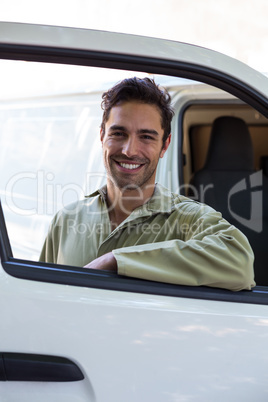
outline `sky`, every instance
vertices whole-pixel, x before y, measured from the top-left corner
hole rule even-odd
[[[4,21],[23,22],[104,30],[156,37],[189,43],[213,49],[238,59],[263,72],[268,72],[268,0],[262,0],[112,0],[47,0],[43,2],[34,0],[0,0],[1,9],[0,20]]]

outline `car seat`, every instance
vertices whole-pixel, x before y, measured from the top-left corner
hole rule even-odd
[[[191,184],[195,189],[195,193],[198,194],[199,201],[206,203],[216,210],[221,212],[224,218],[241,230],[247,237],[253,249],[255,256],[254,268],[255,272],[255,278],[257,285],[268,285],[268,268],[266,267],[268,259],[268,218],[267,214],[268,206],[268,178],[262,174],[262,171],[255,171],[254,167],[253,150],[251,138],[247,125],[242,119],[228,116],[224,116],[216,119],[213,123],[208,151],[206,161],[204,167],[195,174],[191,180]]]

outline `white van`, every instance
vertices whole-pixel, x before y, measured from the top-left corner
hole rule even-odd
[[[209,401],[264,400],[268,397],[266,343],[268,320],[267,220],[268,132],[268,78],[237,61],[215,52],[185,44],[135,36],[68,28],[0,23],[0,89],[0,185],[2,209],[0,216],[0,239],[1,253],[0,284],[1,320],[0,393],[5,401],[100,401]],[[59,209],[99,188],[106,181],[99,138],[102,93],[122,78],[134,76],[151,77],[170,92],[175,112],[172,124],[172,143],[158,168],[157,181],[170,189],[211,205],[248,236],[256,255],[255,267],[257,287],[250,291],[233,292],[203,287],[194,288],[121,277],[107,272],[94,272],[77,267],[41,263],[37,260],[51,220]],[[233,121],[239,121],[243,126],[242,135],[237,138]],[[223,129],[227,143],[214,140]]]

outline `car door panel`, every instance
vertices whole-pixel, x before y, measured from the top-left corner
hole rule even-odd
[[[68,390],[79,389],[80,400],[91,400],[88,395],[95,395],[97,401],[113,400],[118,401],[143,399],[145,395],[153,401],[172,401],[187,396],[197,400],[213,400],[221,389],[222,400],[238,400],[248,396],[248,392],[256,395],[265,395],[267,377],[263,368],[267,367],[266,338],[268,333],[267,306],[169,297],[131,293],[36,282],[13,278],[1,271],[1,306],[9,306],[2,309],[1,330],[1,346],[3,352],[16,351],[23,353],[48,354],[52,356],[62,356],[76,363],[86,379],[75,383],[68,384]],[[65,400],[66,392],[59,396],[54,384],[46,383],[46,389],[51,389],[51,400]],[[10,385],[8,381],[0,383],[3,393],[9,394]],[[262,352],[261,357],[262,364],[259,365],[260,356],[254,348],[255,343]],[[23,393],[31,392],[32,385],[28,383]],[[43,385],[33,384],[33,389],[42,389]],[[58,390],[63,389],[65,385],[58,384]],[[195,387],[190,386],[194,378]]]
[[[0,215],[1,233],[0,299],[1,313],[0,336],[0,399],[6,402],[28,401],[75,401],[120,402],[152,401],[157,402],[266,400],[268,396],[267,378],[268,356],[267,348],[268,324],[268,289],[261,286],[251,291],[231,292],[218,289],[190,288],[129,279],[108,274],[86,271],[81,268],[39,263],[37,253],[32,250],[34,236],[28,239],[27,224],[37,235],[46,230],[50,219],[49,213],[43,222],[38,211],[53,211],[54,193],[51,204],[46,197],[51,193],[53,177],[48,167],[34,176],[30,171],[28,155],[35,153],[37,164],[40,169],[42,144],[54,144],[56,133],[60,132],[60,153],[55,147],[54,166],[58,165],[60,157],[64,160],[63,148],[67,144],[68,130],[75,133],[78,146],[86,156],[85,142],[86,134],[97,127],[97,107],[100,89],[93,88],[94,99],[87,93],[64,93],[63,88],[54,96],[27,98],[23,92],[15,102],[8,90],[9,100],[0,104],[6,135],[7,160],[3,150],[2,161],[11,160],[9,190],[19,183],[13,177],[18,173],[14,170],[20,154],[11,152],[13,144],[27,139],[29,146],[24,149],[21,172],[27,173],[27,185],[40,177],[46,185],[45,201],[30,221],[24,222],[21,230],[7,209]],[[233,95],[219,94],[218,90],[183,82],[178,93],[178,83],[171,85],[173,100],[176,107],[172,147],[167,159],[161,163],[163,181],[171,171],[170,181],[176,189],[180,184],[178,177],[178,159],[182,154],[182,113],[193,99],[204,99],[216,105],[223,99],[238,96],[267,116],[267,79],[240,63],[211,51],[188,45],[109,33],[40,26],[0,23],[0,42],[1,58],[8,59],[34,61],[72,65],[106,67],[172,75],[201,81],[229,91]],[[17,220],[21,203],[29,210],[35,208],[36,198],[27,195],[25,183],[20,180],[21,196],[12,200]],[[35,125],[36,120],[44,125],[44,139],[32,150],[29,138],[37,139]],[[65,168],[63,176],[77,175],[73,168],[86,159],[78,155]],[[65,363],[81,373],[76,377],[62,377]],[[100,161],[96,151],[84,168],[94,167]],[[10,368],[15,367],[16,376],[8,377]],[[3,186],[2,197],[9,197],[7,187]],[[7,167],[3,165],[1,178],[7,176]],[[50,116],[60,110],[54,121]],[[96,142],[92,140],[89,145],[95,149]],[[68,84],[73,80],[66,73]],[[27,259],[31,252],[36,257]],[[55,368],[57,376],[52,375]]]

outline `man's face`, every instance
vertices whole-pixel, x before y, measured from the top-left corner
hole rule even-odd
[[[121,190],[126,189],[136,189],[137,187],[144,189],[145,187],[154,185],[156,170],[159,158],[164,156],[170,142],[170,135],[163,147],[163,136],[164,132],[161,126],[161,113],[155,105],[146,104],[134,101],[120,104],[112,108],[110,114],[109,118],[105,125],[105,135],[101,130],[101,138],[103,149],[104,164],[108,175],[108,184],[112,184]]]

